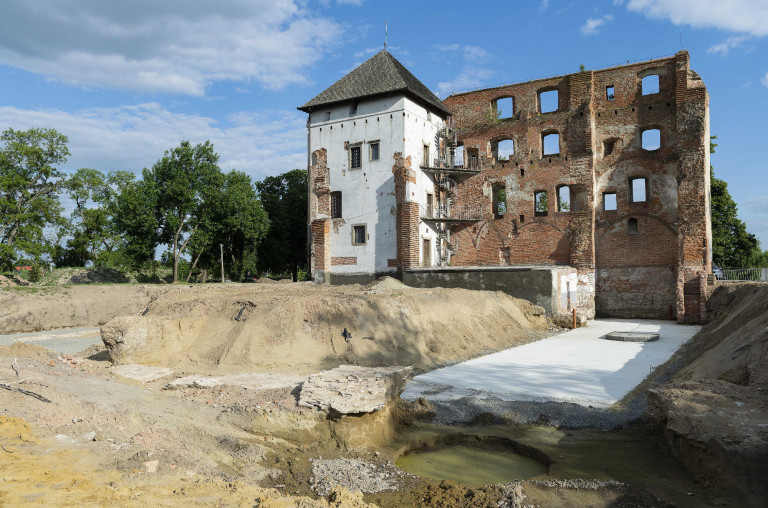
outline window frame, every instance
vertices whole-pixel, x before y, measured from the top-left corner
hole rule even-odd
[[[349,146],[349,166],[351,170],[362,169],[362,144],[360,143]],[[355,151],[357,151],[357,165],[355,165]]]
[[[367,230],[367,224],[363,223],[359,224],[353,224],[351,227],[351,240],[353,246],[362,245],[366,245],[368,237]],[[356,242],[356,233],[359,228],[363,228],[363,242]]]
[[[369,161],[376,161],[380,160],[381,150],[380,140],[375,140],[377,141],[372,141],[368,143],[369,147]],[[376,157],[373,156],[374,146],[376,147]]]
[[[330,194],[330,218],[342,218],[343,211],[342,200],[342,191],[331,191]]]

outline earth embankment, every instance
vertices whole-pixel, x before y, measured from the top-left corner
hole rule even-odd
[[[177,286],[123,285],[75,285],[71,286],[37,287],[9,287],[0,291],[0,333],[4,334],[101,325],[115,317],[139,313],[157,296],[168,291],[179,291]]]
[[[672,373],[670,382],[648,391],[649,418],[661,428],[671,448],[691,474],[715,485],[733,485],[740,489],[748,506],[764,506],[768,498],[768,429],[765,424],[768,420],[768,285],[745,284],[719,286],[710,299],[712,320],[667,363],[667,372]]]
[[[423,370],[540,338],[548,326],[542,308],[499,292],[474,291],[459,289],[414,289],[392,282],[371,286],[317,286],[310,283],[275,285],[231,285],[192,287],[178,292],[169,292],[155,299],[142,315],[118,317],[102,327],[102,338],[115,363],[136,363],[169,367],[178,372],[242,372],[246,371],[311,372],[347,364],[366,366],[407,365]]]

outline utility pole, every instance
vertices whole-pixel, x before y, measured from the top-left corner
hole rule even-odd
[[[225,281],[224,271],[223,250],[223,244],[220,244],[220,251],[221,255],[220,260],[221,258],[221,277],[222,281],[220,282],[224,283]]]

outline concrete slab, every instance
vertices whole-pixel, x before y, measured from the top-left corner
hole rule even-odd
[[[469,395],[480,396],[484,394],[508,401],[562,401],[597,407],[606,407],[618,401],[647,377],[653,368],[663,363],[702,327],[684,326],[669,321],[647,320],[599,319],[589,322],[587,327],[579,328],[542,340],[475,359],[417,376],[408,383],[402,398],[412,400],[422,397],[435,401],[449,401]],[[659,333],[660,339],[655,342],[626,342],[604,340],[605,334],[614,332]]]
[[[302,376],[281,374],[257,373],[245,373],[243,374],[237,374],[218,376],[208,376],[192,375],[177,379],[169,383],[169,386],[178,387],[200,387],[209,388],[222,385],[238,386],[246,389],[257,390],[281,388],[292,388],[302,383],[306,380],[306,376]]]
[[[100,327],[85,327],[83,328],[73,328],[49,330],[45,331],[10,334],[0,334],[0,345],[9,345],[15,342],[22,342],[30,344],[34,344],[49,348],[61,354],[72,355],[94,344],[101,344]]]
[[[138,364],[128,364],[112,367],[110,371],[125,378],[132,379],[144,382],[150,382],[167,376],[173,375],[173,371],[167,368],[146,366]]]

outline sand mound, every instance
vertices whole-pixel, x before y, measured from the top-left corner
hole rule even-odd
[[[391,290],[407,290],[412,288],[406,285],[400,281],[389,276],[385,276],[372,283],[367,286],[369,290],[376,290],[380,291]]]
[[[471,291],[460,289],[412,289],[400,292],[372,292],[361,286],[317,286],[302,284],[281,285],[233,285],[186,288],[181,292],[170,292],[156,299],[143,315],[116,318],[102,327],[102,337],[115,362],[164,366],[187,372],[234,372],[238,371],[311,372],[349,364],[367,366],[412,365],[417,369],[426,369],[533,340],[530,333],[547,329],[543,308],[498,292]]]

